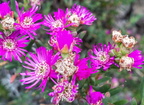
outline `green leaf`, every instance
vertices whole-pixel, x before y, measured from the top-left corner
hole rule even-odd
[[[27,47],[26,48],[27,51],[30,51],[32,47],[33,43],[34,45],[35,40],[31,40]]]
[[[144,105],[144,76],[141,83],[141,98],[142,96],[141,101],[141,105]]]
[[[21,73],[23,69],[23,67],[21,66],[19,66],[16,71],[16,73]]]
[[[14,11],[16,11],[16,9],[15,0],[10,0],[11,5],[11,9]]]
[[[40,40],[36,40],[35,43],[37,47],[40,47],[45,45],[40,41]]]
[[[10,70],[19,66],[20,64],[20,63],[16,61],[12,61],[14,62],[11,62],[6,65],[5,66],[6,69]]]
[[[117,87],[117,88],[110,89],[109,91],[111,96],[112,96],[120,92],[122,89],[121,87]]]
[[[96,83],[97,84],[103,83],[111,79],[110,77],[104,77],[104,78],[97,80]]]
[[[0,97],[5,98],[7,98],[8,93],[8,89],[7,91],[6,88],[2,85],[0,83],[0,88],[1,92],[0,93]]]
[[[107,85],[103,85],[102,87],[93,87],[95,91],[99,91],[103,93],[105,93],[110,89],[111,85],[109,84],[105,84]]]
[[[131,102],[131,105],[137,105],[137,102],[135,98],[133,98]]]
[[[102,101],[104,104],[105,105],[115,105],[109,102],[111,102],[111,101],[109,97],[105,97]]]
[[[121,100],[116,102],[115,101],[114,105],[124,105],[129,102],[126,100]]]
[[[83,31],[78,34],[78,35],[81,39],[86,35],[86,31]]]
[[[84,80],[78,81],[79,85],[79,89],[81,89],[84,85],[86,83],[86,79],[82,79]]]

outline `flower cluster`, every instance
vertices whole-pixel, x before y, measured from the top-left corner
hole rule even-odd
[[[103,44],[105,45],[100,44],[93,46],[93,48],[89,53],[90,58],[92,63],[91,64],[92,66],[96,68],[100,68],[103,67],[102,70],[106,70],[110,68],[111,66],[112,65],[116,65],[114,66],[120,67],[120,71],[124,69],[131,71],[131,68],[136,68],[140,69],[143,68],[138,66],[142,65],[144,60],[142,56],[141,51],[137,50],[133,51],[133,49],[132,49],[136,43],[136,41],[134,37],[130,37],[127,35],[122,35],[120,31],[118,31],[114,30],[112,33],[112,39],[114,42],[114,44],[113,45],[109,43],[107,44],[109,45]]]
[[[122,35],[120,31],[112,31],[112,39],[114,42],[113,44],[109,42],[107,45],[101,43],[93,46],[93,47],[88,53],[88,57],[82,58],[80,57],[81,47],[82,40],[77,33],[78,27],[84,25],[91,25],[96,19],[94,15],[86,8],[80,5],[74,4],[71,9],[61,10],[63,9],[58,9],[58,11],[44,16],[44,20],[41,22],[39,21],[43,18],[42,14],[36,13],[39,9],[37,5],[42,1],[40,0],[31,0],[32,7],[28,10],[20,9],[18,4],[19,3],[15,2],[16,6],[16,11],[17,15],[15,17],[9,6],[9,3],[5,2],[0,5],[0,29],[2,30],[0,40],[0,55],[2,60],[7,60],[12,61],[13,59],[23,63],[23,67],[28,70],[22,73],[20,73],[24,78],[20,80],[23,84],[27,84],[26,90],[35,87],[44,92],[47,87],[48,81],[54,83],[52,90],[54,91],[47,94],[52,97],[51,102],[57,105],[62,101],[73,102],[77,98],[81,97],[86,100],[88,104],[93,105],[103,105],[102,101],[105,97],[103,93],[93,90],[92,86],[89,84],[86,85],[85,93],[84,97],[80,95],[79,91],[80,87],[79,81],[87,79],[88,80],[92,80],[91,75],[95,74],[101,70],[105,71],[111,68],[113,65],[119,67],[121,72],[121,70],[126,69],[130,72],[133,67],[140,69],[139,66],[143,64],[143,58],[140,50],[133,50],[134,45],[137,43],[134,37],[130,37],[127,35]],[[24,48],[28,45],[28,42],[35,38],[36,32],[40,27],[42,25],[47,27],[47,32],[50,36],[50,40],[48,40],[48,44],[53,48],[48,50],[46,47],[42,46],[36,49],[35,53],[29,52]],[[27,58],[26,54],[29,55]]]
[[[16,6],[16,10],[17,16],[14,16],[14,11],[11,10],[9,6],[9,3],[5,2],[1,4],[0,5],[0,16],[1,22],[0,20],[1,25],[0,29],[2,29],[5,35],[8,36],[14,31],[20,31],[20,34],[23,35],[29,35],[30,38],[35,38],[32,36],[37,34],[36,33],[35,31],[40,28],[41,22],[36,22],[42,19],[42,14],[36,13],[38,11],[38,7],[34,6],[28,10],[26,11],[25,12],[22,8],[21,11],[18,6],[19,6],[17,2],[15,2]]]
[[[19,9],[17,1],[16,3],[15,1],[16,5],[17,16],[14,15],[14,10],[13,12],[9,6],[9,2],[5,2],[1,4],[0,5],[0,30],[3,30],[0,32],[2,36],[0,39],[0,56],[1,56],[3,60],[7,60],[12,61],[12,59],[17,60],[21,62],[22,62],[21,57],[26,55],[27,50],[23,49],[28,45],[27,43],[31,40],[28,38],[34,38],[33,35],[36,35],[35,31],[39,28],[40,28],[41,23],[36,21],[40,21],[38,20],[42,19],[42,15],[35,12],[38,10],[38,7],[33,7],[27,11],[21,10]]]
[[[66,80],[61,80],[61,81],[52,87],[52,89],[55,91],[48,94],[52,97],[53,97],[52,102],[55,104],[59,104],[60,100],[66,100],[67,102],[71,102],[75,100],[75,97],[78,92],[78,85],[75,85],[75,80],[72,80],[70,83]]]
[[[55,14],[52,16],[51,14],[45,15],[45,19],[43,23],[43,25],[44,25],[50,28],[48,31],[49,31],[49,34],[57,34],[54,32],[61,30],[61,31],[64,30],[69,27],[70,28],[76,28],[80,25],[91,25],[96,19],[90,11],[86,8],[82,6],[74,4],[72,8],[69,10],[70,9],[66,9],[66,11],[62,10],[63,9],[58,9],[58,11],[53,13]]]
[[[112,33],[112,38],[115,43],[115,47],[112,51],[111,49],[111,55],[116,57],[115,58],[116,64],[117,62],[120,68],[120,71],[124,69],[129,70],[127,71],[132,71],[130,70],[134,67],[135,68],[141,69],[143,67],[138,67],[143,64],[144,59],[143,58],[140,50],[133,50],[134,45],[137,43],[134,37],[132,36],[129,37],[128,35],[122,35],[120,31],[118,31],[114,30]]]
[[[21,34],[25,33],[25,34],[29,35],[30,38],[33,38],[33,35],[36,35],[34,31],[38,29],[41,23],[47,27],[49,28],[47,33],[51,35],[50,39],[48,43],[52,48],[52,50],[48,50],[44,47],[40,47],[36,49],[36,53],[29,53],[30,57],[26,57],[23,67],[29,70],[31,70],[20,74],[26,77],[21,80],[24,84],[30,84],[32,85],[26,87],[26,89],[30,89],[38,84],[40,85],[36,88],[40,88],[43,93],[47,85],[48,80],[49,80],[53,81],[55,85],[53,87],[53,92],[49,93],[49,96],[53,97],[52,98],[52,103],[57,104],[59,104],[60,101],[64,101],[71,102],[75,100],[75,98],[78,94],[79,85],[78,85],[77,81],[89,78],[92,74],[97,72],[97,70],[96,69],[89,66],[88,65],[89,58],[80,58],[80,54],[81,50],[80,46],[82,42],[82,38],[81,40],[77,35],[73,33],[72,28],[76,30],[76,29],[80,24],[91,25],[94,20],[96,20],[96,19],[89,10],[82,6],[74,4],[74,6],[70,9],[66,9],[66,11],[60,9],[59,8],[57,12],[54,12],[54,16],[53,16],[49,14],[44,16],[45,18],[43,22],[39,23],[34,23],[38,20],[42,18],[40,14],[35,14],[35,13],[38,9],[37,7],[33,7],[33,8],[26,12],[21,11],[18,9],[18,5],[17,4],[17,9],[19,18],[18,19],[18,23],[14,24],[15,28],[20,31]]]

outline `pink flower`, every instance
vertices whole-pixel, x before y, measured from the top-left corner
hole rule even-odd
[[[92,74],[98,72],[94,69],[96,68],[92,68],[88,67],[88,60],[90,59],[86,58],[82,58],[81,60],[78,54],[75,56],[74,64],[77,68],[77,70],[74,75],[74,77],[75,75],[78,80],[86,79]]]
[[[78,85],[79,84],[75,85],[75,81],[73,78],[71,82],[70,82],[66,80],[61,80],[61,82],[59,82],[54,86],[51,88],[55,91],[50,93],[49,92],[49,96],[54,97],[52,99],[52,103],[55,104],[60,104],[58,103],[62,100],[68,101],[66,102],[71,102],[75,100],[75,96],[77,95],[78,91]]]
[[[107,70],[110,66],[110,65],[114,64],[114,57],[111,57],[109,54],[110,50],[114,48],[109,42],[107,46],[106,44],[102,45],[101,43],[93,47],[93,50],[90,52],[94,53],[92,54],[89,53],[90,58],[92,63],[92,66],[98,68],[98,66],[103,67],[103,70]]]
[[[60,51],[62,53],[69,53],[73,51],[77,52],[78,53],[82,50],[75,45],[79,45],[79,41],[80,42],[82,41],[78,38],[74,38],[71,33],[72,32],[68,31],[64,30],[65,31],[58,31],[55,36],[52,36],[49,42],[50,45],[54,47],[54,49]]]
[[[90,86],[88,94],[86,97],[87,102],[91,105],[103,105],[102,100],[105,96],[100,92],[93,92],[92,86]]]
[[[52,67],[59,58],[58,53],[57,54],[53,56],[53,54],[52,50],[46,50],[46,48],[45,47],[41,47],[36,49],[36,54],[30,53],[29,53],[31,58],[26,58],[27,61],[23,62],[27,65],[25,66],[24,64],[23,67],[31,70],[32,70],[32,72],[28,72],[28,71],[24,73],[19,73],[22,75],[27,76],[29,76],[25,78],[20,81],[25,83],[23,84],[28,84],[33,83],[33,84],[25,88],[28,89],[29,89],[33,87],[41,81],[41,83],[38,88],[41,88],[43,93],[46,86],[47,82],[49,78],[57,78],[57,74],[55,72]]]
[[[66,15],[67,13],[61,9],[57,9],[59,10],[56,12],[54,12],[54,16],[50,15],[52,14],[46,15],[45,14],[45,19],[43,23],[43,25],[44,25],[50,28],[51,29],[47,30],[51,32],[48,34],[55,34],[53,33],[61,30],[65,30],[63,29],[69,26],[67,25],[66,24],[67,20]]]
[[[144,60],[142,56],[141,51],[137,50],[134,51],[127,55],[121,57],[119,61],[120,69],[121,72],[124,68],[125,69],[128,71],[132,71],[131,70],[132,67],[140,69],[142,69],[142,67],[139,67],[139,66],[144,64],[144,62],[143,64]]]
[[[72,26],[78,27],[80,24],[91,25],[96,19],[90,11],[86,8],[82,6],[74,4],[68,15],[68,20],[70,24],[71,22]]]
[[[18,5],[16,2],[17,7],[16,5],[17,14],[18,12],[18,16],[17,21],[19,22],[14,24],[16,29],[16,30],[20,30],[20,33],[24,35],[28,34],[31,39],[35,38],[33,36],[33,35],[37,35],[35,31],[40,28],[41,22],[36,22],[39,21],[41,18],[42,20],[42,15],[38,13],[35,12],[38,10],[38,7],[33,7],[29,10],[25,12],[24,11],[20,11],[18,7]]]
[[[139,66],[144,64],[143,61],[144,63],[144,59],[143,58],[140,50],[136,50],[134,51],[129,54],[128,53],[128,57],[129,57],[133,58],[134,62],[132,66],[139,69],[142,69],[142,67],[139,67]]]
[[[23,37],[22,39],[19,35],[18,37],[19,33],[20,32],[16,31],[14,32],[9,36],[7,37],[3,36],[3,38],[0,38],[0,57],[1,55],[3,60],[7,60],[12,61],[12,58],[14,58],[14,59],[19,61],[21,62],[23,61],[19,58],[26,55],[25,54],[24,52],[28,52],[24,49],[22,49],[28,45],[26,43],[30,41],[26,39],[29,37]]]
[[[3,17],[8,16],[12,17],[13,16],[13,12],[11,10],[9,6],[9,3],[5,2],[3,3],[1,3],[0,6],[0,18],[5,18]]]

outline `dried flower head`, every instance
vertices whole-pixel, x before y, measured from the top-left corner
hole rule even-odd
[[[119,62],[120,67],[120,71],[123,69],[125,69],[129,71],[131,71],[132,66],[134,63],[134,59],[130,57],[126,56],[125,56],[121,57],[121,58]]]
[[[35,6],[39,5],[40,6],[42,4],[43,0],[30,0],[30,4],[31,6]]]
[[[76,94],[77,96],[78,90],[78,85],[79,84],[75,85],[75,81],[73,78],[71,82],[69,82],[66,80],[62,80],[62,81],[58,83],[54,86],[51,88],[55,91],[50,93],[49,92],[49,96],[54,97],[52,99],[52,103],[57,104],[61,101],[65,101],[70,102],[74,101]]]
[[[121,33],[121,31],[117,31],[116,30],[112,31],[112,40],[117,43],[118,42],[122,42],[123,36]]]
[[[68,55],[70,56],[63,59],[59,59],[56,63],[55,66],[57,67],[56,72],[60,73],[60,75],[61,73],[63,77],[67,77],[72,76],[77,69],[77,68],[74,64],[74,62],[75,54],[72,54],[72,53]]]
[[[137,43],[134,37],[130,36],[132,37],[128,37],[128,35],[125,35],[122,40],[122,44],[127,48],[130,48],[135,47],[133,46]]]
[[[2,27],[2,28],[7,30],[8,29],[13,29],[14,28],[14,24],[15,22],[14,18],[7,16],[1,21]]]

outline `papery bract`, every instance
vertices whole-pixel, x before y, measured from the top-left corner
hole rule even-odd
[[[129,37],[127,36],[129,35],[124,35],[122,41],[122,43],[126,48],[130,48],[135,47],[133,46],[137,43],[134,37],[133,36]]]
[[[123,36],[121,33],[121,31],[119,31],[113,30],[112,33],[112,40],[117,43],[120,42],[122,42]]]

